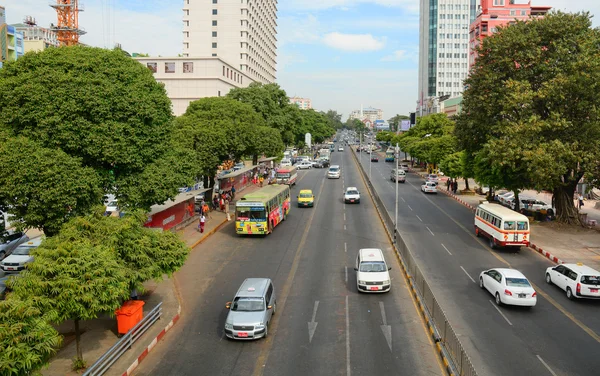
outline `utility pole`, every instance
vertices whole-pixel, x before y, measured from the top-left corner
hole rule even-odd
[[[369,181],[372,186],[371,179],[371,173],[372,159],[373,147],[373,143],[371,139],[369,146]]]
[[[396,243],[398,216],[398,188],[399,182],[398,184],[399,173],[398,168],[399,170],[399,164],[398,162],[400,149],[398,143],[396,143],[395,152],[396,167],[395,174],[396,174],[395,179],[395,185],[396,183],[395,192],[395,210],[394,231],[394,243]]]

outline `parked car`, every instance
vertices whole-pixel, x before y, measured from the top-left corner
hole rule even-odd
[[[537,294],[525,276],[519,270],[504,268],[498,268],[496,269],[491,269],[481,272],[479,278],[479,284],[482,289],[486,289],[491,295],[495,297],[495,301],[497,305],[505,304],[510,305],[525,306],[532,307],[536,305],[537,301]]]
[[[421,191],[424,193],[436,193],[437,195],[437,185],[436,183],[427,181],[428,182],[424,182],[421,186]]]
[[[506,193],[498,195],[498,201],[503,205],[508,206],[508,200],[512,199],[514,196],[514,192],[506,192]]]
[[[533,211],[537,211],[548,210],[552,209],[551,205],[546,203],[546,202],[529,197],[519,197],[519,205],[520,209],[523,209]],[[508,205],[511,209],[516,210],[516,201],[514,197],[508,200],[507,201]]]
[[[313,165],[311,164],[313,163],[307,160],[303,160],[305,161],[302,161],[297,164],[297,168],[300,169],[311,169]]]
[[[27,264],[33,261],[33,256],[30,255],[31,250],[35,249],[41,244],[45,237],[38,237],[20,245],[13,250],[12,254],[0,262],[0,269],[6,272],[16,272],[24,270]]]
[[[21,232],[13,232],[12,230],[8,230],[4,235],[5,236],[0,237],[0,261],[9,255],[10,255],[13,250],[19,245],[28,241],[29,237],[25,234]]]
[[[349,187],[345,190],[344,197],[344,203],[354,203],[359,204],[360,202],[360,194],[357,187]]]
[[[105,215],[111,216],[114,212],[118,212],[119,211],[118,204],[118,200],[115,199],[106,204],[105,211]]]
[[[575,264],[563,264],[556,266],[547,268],[545,277],[548,284],[553,284],[564,290],[568,299],[583,298],[600,299],[600,272],[581,263]]]

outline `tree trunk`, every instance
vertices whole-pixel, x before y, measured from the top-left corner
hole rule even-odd
[[[76,356],[79,361],[83,362],[83,356],[81,347],[80,342],[80,333],[79,320],[75,318],[74,322],[76,338]]]
[[[578,225],[582,226],[584,225],[581,220],[573,199],[577,183],[576,182],[569,185],[556,188],[553,191],[553,197],[556,207],[556,220],[561,223]]]
[[[468,178],[464,178],[465,182],[465,191],[469,191],[470,190],[469,185]]]
[[[520,208],[519,191],[517,190],[513,191],[515,192],[514,198],[515,204],[515,211],[520,212]]]
[[[488,191],[487,196],[486,198],[488,202],[493,202],[494,194],[494,190],[491,186]]]
[[[258,155],[256,154],[254,155],[253,156],[252,162],[253,166],[254,166],[258,164]]]

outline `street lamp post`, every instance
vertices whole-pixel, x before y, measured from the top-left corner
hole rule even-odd
[[[372,140],[369,145],[369,165],[369,181],[371,185],[371,171],[372,161],[373,145]]]
[[[362,138],[363,134],[361,131],[359,134],[359,147],[360,161],[361,167],[362,165]]]
[[[396,166],[395,189],[395,209],[394,230],[394,243],[396,243],[397,230],[398,216],[398,185],[399,170],[398,172],[399,166],[398,160],[399,158],[399,152],[400,152],[398,143],[396,143],[395,152]]]

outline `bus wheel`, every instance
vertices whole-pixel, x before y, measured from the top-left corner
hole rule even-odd
[[[490,248],[495,249],[496,247],[495,242],[494,244],[494,239],[495,238],[491,237],[490,236],[489,241]]]

